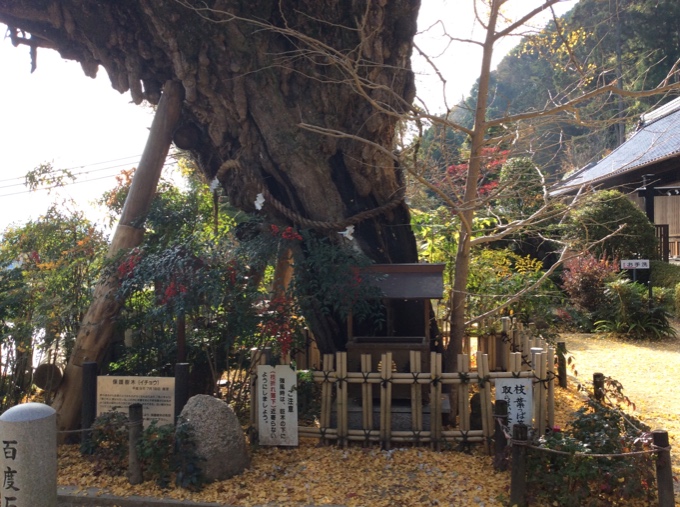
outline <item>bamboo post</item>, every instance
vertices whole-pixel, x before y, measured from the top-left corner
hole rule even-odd
[[[652,432],[653,439],[653,443],[658,450],[656,460],[656,469],[658,493],[659,507],[675,507],[672,467],[671,466],[671,458],[668,433],[662,430],[656,430]]]
[[[441,381],[442,359],[441,354],[432,351],[430,360],[431,368],[430,399],[431,414],[431,447],[439,451],[441,446],[440,440],[441,438],[441,420],[442,416],[441,409]]]
[[[423,430],[422,419],[422,388],[420,384],[415,381],[415,374],[420,373],[422,369],[421,366],[421,352],[412,350],[409,354],[410,371],[414,374],[414,381],[411,387],[411,403],[412,425],[412,430],[419,432]]]
[[[364,376],[364,382],[362,385],[362,402],[363,430],[373,430],[373,408],[372,385],[367,382],[366,376],[371,372],[372,363],[372,356],[369,354],[361,354],[361,363],[362,373]]]
[[[512,341],[511,343],[512,351],[517,352],[521,352],[521,337],[520,330],[515,328],[513,328],[511,332]]]
[[[320,417],[320,427],[323,441],[326,442],[324,434],[326,430],[330,427],[332,404],[332,389],[330,377],[333,367],[333,354],[323,354],[323,374],[324,376],[322,384],[322,403]]]
[[[392,352],[387,352],[382,354],[381,367],[381,423],[380,432],[383,449],[390,450],[391,425],[391,408],[392,386],[391,382],[392,370]]]
[[[484,388],[486,392],[487,402],[487,425],[488,431],[486,435],[489,446],[494,430],[493,401],[491,393],[491,381],[488,354],[483,357],[483,363],[485,372],[487,377],[490,379],[485,383]]]
[[[469,384],[465,382],[460,382],[458,385],[458,403],[459,425],[460,429],[465,432],[470,430],[470,407]],[[457,357],[457,371],[466,376],[470,370],[470,356],[466,354],[459,354]],[[477,351],[476,355],[478,358],[481,353]]]
[[[538,390],[540,403],[538,413],[538,425],[539,435],[543,435],[546,433],[547,413],[547,407],[548,389],[546,384],[547,380],[547,356],[546,352],[542,352],[537,355],[539,377]]]
[[[558,368],[558,372],[559,386],[562,388],[567,388],[567,375],[566,352],[566,342],[557,342]]]
[[[512,454],[511,477],[510,506],[527,507],[526,496],[526,449],[528,434],[528,429],[526,425],[522,424],[515,424],[513,427],[513,439]]]
[[[509,371],[514,372],[512,373],[518,374],[521,370],[522,366],[522,357],[520,352],[513,352],[510,356],[510,364]]]
[[[497,340],[495,331],[490,330],[487,336],[488,350],[489,363],[490,371],[497,371],[498,367],[497,358],[497,354],[496,350],[497,346]]]
[[[507,442],[504,429],[507,425],[508,417],[508,410],[507,401],[502,399],[497,399],[495,405],[495,427],[494,437],[495,449],[494,468],[499,471],[503,471],[507,470],[507,459],[505,453]]]
[[[345,447],[346,445],[348,409],[347,404],[348,398],[347,394],[346,369],[346,352],[336,352],[336,376],[337,380],[336,395],[336,409],[337,427],[338,445]]]
[[[488,365],[488,355],[477,352],[477,360],[479,383],[482,420],[482,428],[484,439],[485,450],[490,454],[490,439],[494,430],[490,383],[490,379]]]
[[[530,341],[528,336],[525,332],[521,332],[520,336],[521,344],[521,350],[523,357],[527,359],[527,361],[523,363],[523,370],[528,371],[532,369],[532,365],[527,363],[531,361],[532,357],[531,356],[531,352]]]
[[[541,363],[540,359],[541,353],[540,349],[535,348],[531,350],[531,370],[534,378],[533,387],[533,411],[532,416],[535,428],[539,429],[540,425],[542,406],[542,392],[541,388],[542,384],[541,369]],[[541,431],[539,435],[544,434]]]
[[[547,392],[547,414],[548,426],[551,430],[555,425],[555,377],[554,370],[555,360],[554,362],[555,354],[555,349],[549,346],[547,356],[547,376],[548,381]]]

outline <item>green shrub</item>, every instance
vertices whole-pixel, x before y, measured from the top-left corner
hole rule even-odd
[[[602,190],[587,196],[570,215],[563,225],[565,237],[575,242],[575,248],[586,248],[591,246],[593,254],[598,257],[605,256],[610,259],[634,259],[638,258],[649,259],[655,258],[657,241],[654,225],[650,223],[644,212],[622,193],[615,190]],[[609,239],[603,239],[616,232]],[[625,226],[618,232],[620,226]],[[594,245],[595,241],[602,241]]]
[[[562,431],[551,432],[538,440],[538,447],[569,454],[562,454],[533,450],[528,453],[528,485],[532,494],[549,500],[550,504],[569,507],[621,505],[631,499],[653,499],[655,489],[654,459],[652,454],[606,457],[592,456],[596,454],[619,454],[650,449],[651,440],[649,429],[640,422],[626,415],[617,407],[608,407],[590,398],[577,413],[575,419]]]
[[[193,490],[200,489],[204,481],[201,469],[198,465],[200,459],[195,452],[195,445],[190,424],[180,420],[176,427],[172,425],[159,425],[154,421],[143,431],[137,446],[138,456],[142,467],[144,480],[153,480],[161,487],[167,487],[174,472],[176,484],[180,487]],[[88,453],[95,464],[95,472],[118,476],[127,472],[129,447],[128,417],[120,412],[110,411],[96,418],[93,424],[91,438],[87,447],[84,451]]]
[[[653,287],[666,287],[664,288],[674,289],[680,281],[680,265],[673,264],[661,261],[652,260],[650,263],[650,274]]]
[[[158,426],[156,421],[152,421],[147,428],[143,430],[142,437],[138,443],[137,448],[138,456],[142,465],[144,480],[154,480],[160,487],[165,488],[169,483],[171,474],[174,469],[175,425],[164,425]]]
[[[622,279],[607,283],[600,311],[601,319],[595,322],[595,331],[600,332],[623,334],[635,339],[651,338],[656,339],[677,335],[669,319],[668,307],[669,303],[661,300],[668,299],[668,292],[657,290],[657,294],[660,294],[661,301],[654,297],[649,302],[648,288],[643,285]]]
[[[313,375],[313,371],[309,370],[297,370],[297,384],[296,388],[298,396],[298,419],[301,421],[313,422],[314,418],[319,416],[321,405],[321,384],[314,381]]]
[[[110,411],[96,418],[92,425],[90,439],[83,448],[84,453],[90,455],[94,463],[96,473],[105,473],[113,476],[123,474],[127,469],[128,450],[129,442],[128,417],[122,412]]]

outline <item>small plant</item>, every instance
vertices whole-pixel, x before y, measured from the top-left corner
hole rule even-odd
[[[320,413],[321,401],[321,385],[313,380],[313,372],[310,370],[301,370],[297,372],[297,384],[296,388],[298,396],[298,420],[312,422]]]
[[[651,436],[649,428],[635,418],[625,415],[620,406],[631,401],[623,395],[621,383],[610,378],[605,381],[603,403],[590,397],[564,431],[554,431],[538,439],[536,445],[546,450],[529,453],[529,485],[535,495],[544,498],[549,498],[553,505],[571,507],[586,505],[595,507],[621,504],[632,499],[651,499],[654,495],[654,459],[652,454],[631,454],[636,451],[649,450],[651,446]]]
[[[177,486],[186,489],[193,491],[197,491],[201,489],[205,481],[199,462],[203,459],[196,454],[196,446],[193,437],[193,430],[189,422],[183,419],[179,419],[175,428],[174,466],[176,474],[175,481]]]
[[[95,470],[97,474],[105,473],[112,475],[120,475],[126,472],[129,441],[128,432],[128,417],[121,412],[111,411],[98,416],[93,423],[89,443],[83,448],[83,452],[90,455],[95,464]]]
[[[595,323],[595,331],[600,332],[623,334],[635,339],[641,339],[645,338],[660,339],[666,337],[674,337],[676,333],[670,321],[666,303],[667,295],[665,291],[657,291],[657,295],[650,301],[648,294],[648,288],[643,285],[621,279],[607,284],[604,293],[604,303],[602,307],[606,309],[606,317]]]
[[[617,278],[618,268],[615,263],[604,259],[596,259],[593,255],[587,254],[573,259],[566,263],[562,276],[562,285],[569,297],[572,304],[579,310],[589,315],[595,314],[600,308],[607,283]]]
[[[137,451],[143,470],[144,480],[154,480],[159,487],[166,488],[170,483],[174,472],[177,486],[194,491],[199,490],[204,482],[202,471],[198,464],[201,459],[196,453],[190,424],[180,419],[176,427],[172,425],[159,425],[154,420],[142,433],[141,438],[137,445]],[[111,411],[98,417],[93,424],[91,437],[87,448],[82,450],[91,456],[97,474],[106,473],[113,476],[125,475],[128,464],[129,441],[128,418],[124,413]]]
[[[145,480],[154,480],[159,487],[164,488],[169,484],[173,468],[175,440],[175,429],[173,425],[164,425],[158,426],[156,421],[152,421],[148,427],[143,430],[142,437],[137,446],[138,455],[142,464]]]

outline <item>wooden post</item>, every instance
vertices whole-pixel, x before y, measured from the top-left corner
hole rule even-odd
[[[461,431],[466,432],[470,430],[470,407],[469,384],[462,382],[458,385],[459,425]],[[470,371],[470,356],[467,354],[459,354],[457,357],[457,371],[467,375]],[[476,353],[478,364],[477,363],[478,372],[480,368],[479,359],[481,352]]]
[[[513,439],[512,454],[511,477],[510,506],[527,507],[526,496],[526,446],[528,435],[528,427],[523,424],[515,424],[513,427]]]
[[[329,377],[332,372],[333,364],[333,354],[323,354],[323,369],[324,379],[322,385],[322,403],[320,417],[320,427],[322,434],[322,440],[325,444],[327,441],[324,436],[325,430],[330,427],[332,404],[332,385]]]
[[[189,363],[177,363],[175,366],[175,404],[174,415],[175,425],[182,410],[186,404],[189,398]],[[256,404],[257,397],[252,397],[252,404]]]
[[[336,401],[337,434],[338,438],[338,446],[347,447],[348,398],[347,393],[348,382],[347,384],[347,352],[336,352],[336,374],[337,378]]]
[[[380,430],[381,442],[384,449],[389,450],[391,446],[391,422],[392,400],[392,385],[391,381],[392,373],[392,352],[387,352],[381,355],[381,421]]]
[[[365,431],[373,430],[373,385],[365,381],[362,385],[362,408],[363,422],[362,426]],[[367,375],[371,372],[372,364],[372,356],[369,354],[361,354],[361,367],[363,375]],[[365,443],[368,444],[368,438]]]
[[[172,135],[180,118],[183,95],[183,85],[177,81],[169,81],[164,84],[163,94],[156,112],[142,157],[135,173],[115,232],[108,253],[109,260],[115,258],[120,251],[136,247],[141,243],[144,233],[142,228],[158,183],[172,140]],[[82,403],[82,365],[88,361],[101,362],[113,336],[115,321],[122,303],[112,295],[118,285],[117,274],[107,272],[98,283],[94,292],[93,300],[81,323],[73,350],[64,372],[63,380],[56,393],[52,406],[57,412],[57,430],[71,430],[78,425]]]
[[[567,377],[566,350],[566,342],[558,342],[557,345],[558,367],[558,371],[559,385],[562,388],[567,388]]]
[[[603,373],[593,373],[593,394],[596,401],[602,401],[604,397],[604,380],[605,378]]]
[[[81,453],[85,453],[89,452],[89,444],[91,437],[90,429],[96,417],[97,389],[97,376],[98,366],[96,362],[85,362],[82,368],[83,372],[82,381],[82,400],[81,427],[83,430],[81,442]]]
[[[431,409],[430,414],[431,446],[435,450],[439,451],[441,447],[442,415],[441,397],[442,389],[441,379],[442,367],[442,355],[435,352],[431,352],[430,359],[431,376],[430,391],[430,405]],[[451,410],[454,410],[452,405]]]
[[[495,449],[494,468],[499,471],[503,471],[507,470],[507,459],[505,455],[505,451],[507,446],[507,441],[504,429],[507,425],[508,419],[508,410],[507,401],[499,398],[495,403],[495,431],[494,435],[495,445]]]
[[[671,465],[671,458],[668,433],[662,430],[656,430],[652,432],[653,440],[653,444],[659,449],[656,458],[656,469],[658,493],[659,507],[675,507],[673,480],[673,475]]]
[[[184,311],[181,311],[176,318],[176,332],[177,354],[177,363],[185,363],[187,359],[186,350],[186,319]]]
[[[412,430],[419,432],[423,430],[422,415],[422,385],[414,381],[411,387],[411,406]],[[410,369],[413,374],[417,374],[422,371],[421,352],[419,351],[410,351],[409,353],[410,361],[409,359]]]
[[[140,402],[129,405],[129,439],[128,472],[128,480],[131,485],[141,484],[142,480],[142,476],[141,465],[137,451],[137,445],[141,438],[143,426],[143,406]]]

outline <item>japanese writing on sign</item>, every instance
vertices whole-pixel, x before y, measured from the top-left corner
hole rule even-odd
[[[512,425],[522,423],[531,426],[532,422],[532,380],[524,378],[496,379],[496,400],[506,400],[508,407],[508,427],[512,428]]]
[[[139,403],[143,404],[144,426],[148,426],[152,420],[156,420],[158,425],[174,424],[175,379],[171,377],[132,377],[110,376],[97,376],[97,416],[113,410],[127,414],[130,404]]]
[[[17,497],[17,492],[21,490],[18,486],[17,475],[17,471],[11,465],[7,465],[5,470],[3,470],[3,477],[2,497],[4,501],[3,506],[6,507],[16,507]],[[2,449],[5,460],[11,462],[17,459],[17,440],[2,440]]]
[[[620,260],[621,269],[650,269],[650,261],[647,259],[635,259],[631,260]]]
[[[297,408],[297,372],[286,365],[270,366],[260,365],[257,370],[258,380],[258,398],[259,444],[265,445],[298,446],[298,441],[297,423],[298,419]]]

